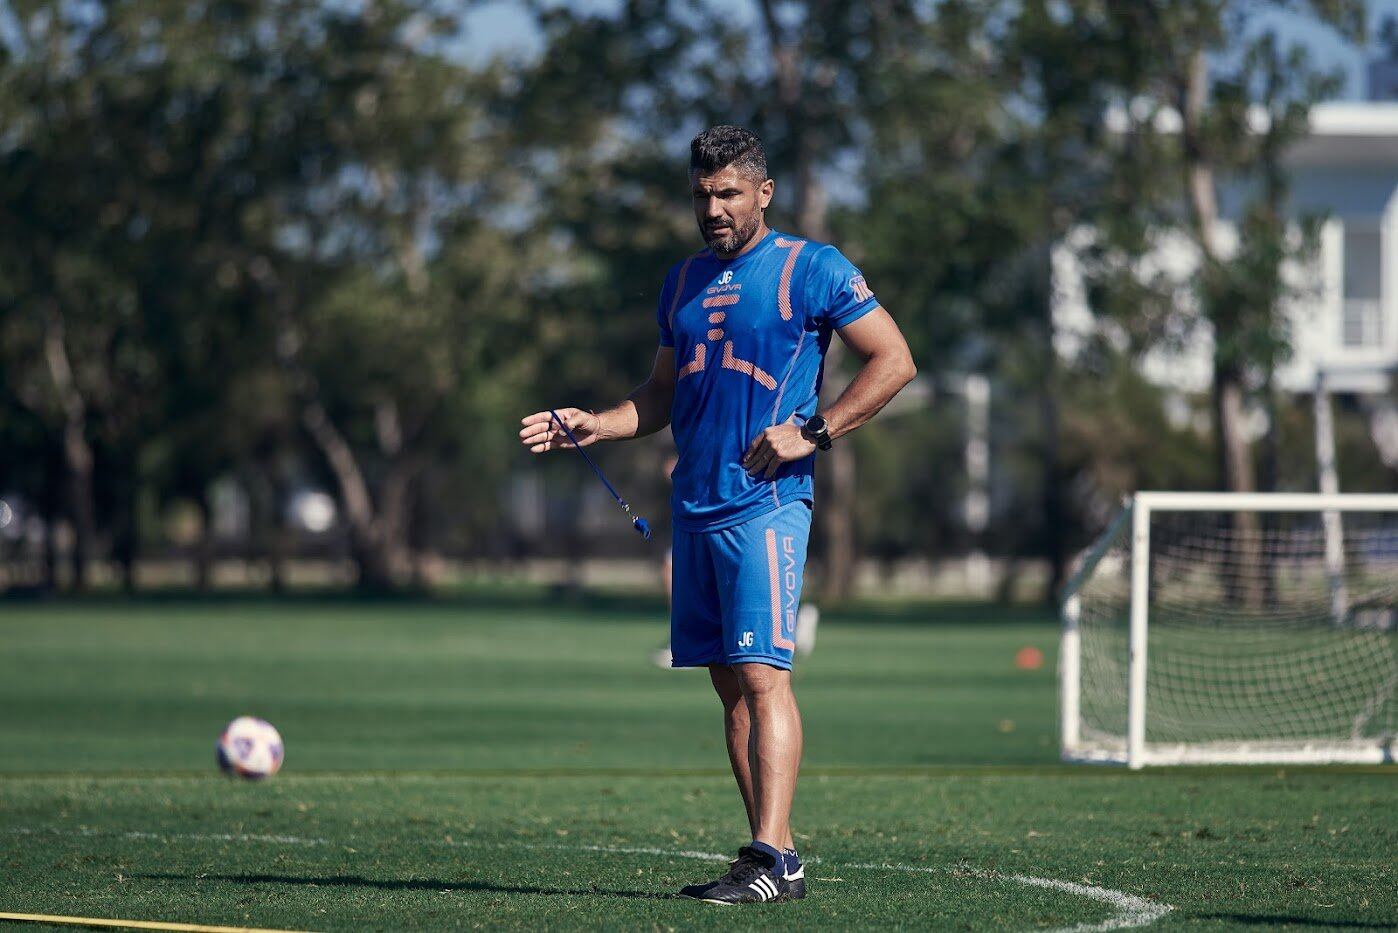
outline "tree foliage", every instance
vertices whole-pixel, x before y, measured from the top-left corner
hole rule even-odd
[[[525,468],[511,441],[516,416],[551,403],[607,404],[644,377],[656,344],[653,313],[665,267],[698,246],[683,178],[687,139],[713,122],[748,123],[766,138],[779,189],[772,219],[803,234],[834,240],[859,263],[908,336],[932,391],[863,432],[828,468],[823,552],[837,596],[852,577],[854,548],[885,557],[983,547],[1014,557],[1047,557],[1054,579],[1105,503],[1135,484],[1206,486],[1200,458],[1219,457],[1231,486],[1250,482],[1238,413],[1271,393],[1271,375],[1288,353],[1286,268],[1308,258],[1319,219],[1293,221],[1281,156],[1334,82],[1241,2],[977,0],[715,4],[693,0],[629,0],[609,9],[526,3],[544,50],[535,58],[465,61],[456,11],[430,0],[327,4],[310,0],[117,0],[108,3],[10,0],[0,37],[0,417],[0,494],[18,492],[47,526],[71,528],[74,580],[104,555],[132,570],[138,551],[165,546],[155,519],[180,501],[202,514],[197,556],[203,579],[217,544],[209,533],[214,485],[231,478],[252,497],[251,551],[278,556],[296,545],[282,506],[297,487],[331,489],[342,514],[340,542],[366,586],[403,586],[421,550],[503,555],[550,542],[519,537],[507,494]],[[1214,335],[1216,441],[1189,419],[1166,419],[1160,392],[1133,372],[1142,355],[1203,332]],[[957,378],[979,372],[995,385],[995,521],[976,542],[955,505],[965,490]],[[1090,308],[1105,328],[1076,358],[1055,349],[1053,250],[1077,242]],[[1142,259],[1168,233],[1188,237],[1201,255],[1200,273],[1184,283],[1142,275]],[[600,454],[643,501],[660,493],[658,443],[637,458]],[[1365,29],[1358,0],[1329,0],[1293,6],[1351,40]],[[1220,244],[1219,202],[1239,196],[1236,250]],[[576,509],[559,525],[583,548]],[[48,535],[50,578],[62,551]],[[1166,436],[1176,457],[1150,452]]]

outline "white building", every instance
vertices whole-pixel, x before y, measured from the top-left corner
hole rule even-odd
[[[1374,438],[1385,460],[1398,468],[1398,415],[1393,394],[1398,368],[1398,102],[1347,102],[1319,104],[1311,112],[1311,134],[1292,148],[1286,158],[1291,177],[1293,207],[1297,214],[1324,214],[1319,257],[1308,268],[1291,270],[1301,295],[1290,307],[1293,342],[1293,356],[1276,377],[1282,390],[1313,393],[1321,377],[1331,392],[1358,394],[1372,417]],[[1071,358],[1087,332],[1098,326],[1088,310],[1071,239],[1054,256],[1056,345],[1061,353]],[[1212,344],[1207,327],[1200,327],[1173,352],[1154,352],[1142,363],[1145,374],[1160,385],[1186,392],[1206,392],[1211,384]],[[1165,238],[1142,272],[1148,275],[1163,273],[1182,282],[1197,268],[1196,253],[1183,235]],[[1238,191],[1221,191],[1222,246],[1237,242],[1233,219],[1244,205]]]
[[[1298,391],[1314,387],[1318,374],[1326,372],[1332,391],[1387,394],[1398,359],[1398,103],[1334,103],[1317,106],[1312,112],[1310,137],[1296,145],[1288,157],[1297,211],[1328,214],[1323,231],[1318,268],[1312,271],[1316,295],[1294,308],[1295,357],[1280,376],[1284,387]]]

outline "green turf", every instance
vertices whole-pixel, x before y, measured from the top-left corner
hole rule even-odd
[[[309,929],[575,928],[909,928],[1020,929],[1107,923],[1121,909],[1029,878],[1097,885],[1175,908],[1153,927],[1249,928],[1263,923],[1385,929],[1398,923],[1393,852],[1398,851],[1398,775],[1382,769],[1235,769],[1144,772],[1065,767],[1055,763],[1052,620],[969,609],[828,617],[817,653],[797,675],[808,740],[807,768],[797,803],[797,832],[810,865],[812,897],[803,903],[731,910],[666,898],[678,885],[714,874],[743,831],[704,675],[653,669],[645,658],[663,635],[655,608],[507,602],[488,607],[448,604],[217,603],[5,605],[0,619],[0,910]],[[265,784],[231,783],[212,772],[212,740],[225,720],[244,712],[271,718],[288,740],[286,772]],[[1027,643],[1045,649],[1049,661],[1041,671],[1016,671],[1013,653]]]

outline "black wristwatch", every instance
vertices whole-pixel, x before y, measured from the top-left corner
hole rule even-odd
[[[825,419],[819,415],[814,415],[801,426],[801,434],[807,440],[817,445],[819,450],[830,450],[832,446],[832,439]]]

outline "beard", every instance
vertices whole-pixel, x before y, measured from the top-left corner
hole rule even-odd
[[[741,250],[753,237],[761,224],[761,213],[753,213],[737,227],[728,227],[715,232],[701,221],[700,226],[701,234],[712,251],[720,257],[731,257]]]

